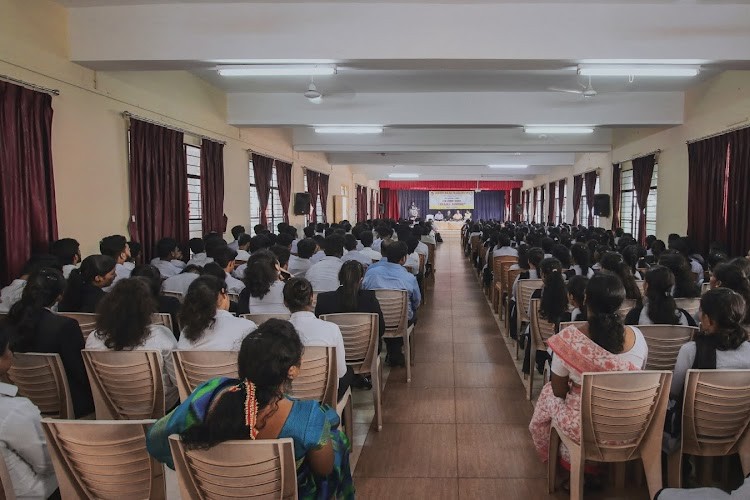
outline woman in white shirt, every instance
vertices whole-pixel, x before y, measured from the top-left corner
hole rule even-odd
[[[166,408],[170,409],[179,401],[175,380],[172,352],[177,348],[177,342],[171,330],[164,326],[151,324],[153,314],[157,313],[158,305],[145,281],[135,278],[120,280],[114,287],[99,303],[97,310],[96,329],[89,336],[86,342],[86,349],[92,349],[121,351],[142,350],[156,350],[161,353],[162,363],[162,376]]]
[[[185,297],[180,313],[181,336],[177,344],[179,350],[238,351],[244,337],[257,328],[256,324],[249,320],[233,316],[229,311],[230,302],[225,283],[210,274],[198,278],[191,284]]]
[[[694,319],[687,311],[678,308],[671,294],[671,290],[675,283],[673,274],[668,268],[661,266],[654,266],[646,274],[643,286],[645,299],[643,306],[631,309],[625,318],[625,324],[634,325],[670,325],[697,326]]]
[[[590,278],[594,276],[594,271],[591,266],[591,255],[587,246],[582,243],[576,243],[571,248],[571,253],[574,264],[571,269],[574,269],[576,275],[582,275]]]
[[[247,263],[244,280],[245,288],[240,295],[238,306],[238,313],[267,314],[289,314],[289,310],[284,304],[283,290],[284,284],[280,279],[281,270],[277,258],[272,252],[266,250],[253,253]]]
[[[51,496],[57,488],[57,482],[51,460],[47,450],[45,434],[42,429],[40,411],[29,399],[17,396],[18,390],[16,386],[0,382],[0,451],[7,467],[11,482],[11,486],[17,498],[34,498],[45,499]],[[0,323],[0,379],[6,375],[12,364],[13,355],[9,347],[11,333],[10,328]]]

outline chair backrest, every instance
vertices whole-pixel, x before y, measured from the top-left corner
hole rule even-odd
[[[683,453],[705,456],[722,456],[736,453],[740,444],[750,439],[750,370],[691,370],[687,374],[683,401],[682,446]]]
[[[342,334],[346,356],[346,363],[351,366],[355,374],[364,373],[371,373],[374,368],[374,362],[377,355],[377,350],[379,327],[379,319],[377,313],[336,313],[332,314],[321,315],[320,319],[334,323],[338,325]]]
[[[559,330],[561,331],[570,326],[573,326],[580,330],[585,325],[587,325],[587,321],[571,321],[569,322],[561,322],[559,326]]]
[[[161,352],[152,350],[114,351],[83,349],[82,355],[91,386],[97,420],[132,420],[148,418],[161,418],[165,413],[165,399],[162,377]]]
[[[504,284],[502,279],[504,266],[502,265],[506,264],[505,269],[514,263],[518,262],[518,258],[514,256],[497,256],[493,258],[492,266],[493,274],[493,281],[503,283],[504,288]]]
[[[184,296],[182,292],[174,291],[164,290],[160,293],[165,296],[177,298],[181,303],[184,299]]]
[[[278,313],[258,314],[254,314],[243,314],[239,316],[242,318],[247,319],[254,322],[256,325],[260,325],[265,322],[269,319],[276,319],[289,320],[291,315],[288,313]]]
[[[27,398],[38,407],[42,416],[66,419],[71,419],[75,418],[67,377],[59,354],[53,353],[14,353],[14,359],[7,377],[18,387],[19,395]]]
[[[637,327],[642,332],[648,346],[648,353],[646,369],[651,370],[674,370],[677,356],[681,347],[691,339],[694,334],[698,332],[698,328],[694,327],[678,325],[638,325]]]
[[[2,453],[0,453],[0,500],[16,500],[16,497],[12,482]]]
[[[711,287],[710,282],[704,282],[701,286],[701,295],[705,294],[705,293],[711,289]]]
[[[418,254],[419,260],[419,273],[424,276],[426,261],[426,257],[423,253],[419,253],[421,254]]]
[[[42,425],[48,440],[48,446],[63,500],[86,499],[149,499],[164,500],[166,496],[163,465],[150,456],[146,447],[146,434],[154,420],[115,421],[64,420],[43,419]]]
[[[675,302],[678,308],[683,309],[687,312],[692,316],[695,316],[698,312],[700,308],[700,297],[696,298],[676,298]]]
[[[645,280],[635,280],[635,282],[642,296],[644,293],[644,288]]]
[[[408,322],[407,307],[408,293],[404,290],[376,289],[375,291],[376,297],[379,303],[384,317],[385,329],[384,337],[403,337],[406,331]]]
[[[508,279],[509,269],[515,262],[500,261],[499,266],[500,267],[499,272],[497,276],[497,280],[500,283],[502,292],[505,293],[509,292],[510,287]]]
[[[185,351],[173,351],[173,360],[175,367],[175,373],[176,383],[181,401],[185,401],[198,385],[213,378],[222,377],[237,378],[238,374],[237,359],[238,353],[230,351],[209,351],[187,350]]]
[[[76,320],[78,322],[83,334],[84,341],[86,341],[90,333],[96,329],[96,314],[92,313],[68,312],[61,312],[60,315]]]
[[[620,318],[624,320],[630,310],[631,310],[635,307],[637,303],[635,299],[625,299],[616,313],[620,316]]]
[[[338,380],[335,347],[325,347],[305,346],[299,374],[292,383],[289,395],[298,399],[309,399],[318,400],[336,409],[337,402]]]
[[[169,436],[169,442],[175,466],[181,497],[187,499],[214,499],[247,498],[252,491],[252,498],[297,499],[297,478],[293,442],[292,438],[253,440],[238,440],[226,441],[207,449],[199,449],[187,450],[177,435]]]
[[[542,287],[542,279],[523,279],[518,281],[518,304],[517,302],[518,319],[519,323],[529,322],[528,310],[533,292]]]
[[[157,325],[162,325],[168,328],[169,330],[174,332],[172,318],[169,313],[154,313],[151,319],[152,324]]]
[[[556,333],[556,325],[541,317],[539,309],[541,303],[541,299],[531,299],[531,303],[530,312],[531,312],[530,323],[531,334],[534,341],[534,345],[537,350],[546,349],[546,345],[547,339]]]
[[[518,277],[524,270],[522,269],[510,269],[509,266],[506,272],[504,291],[509,294],[511,293],[513,285]]]
[[[619,462],[639,458],[641,453],[641,445],[645,438],[653,439],[655,434],[660,443],[672,375],[669,371],[632,371],[630,372],[614,372],[584,373],[582,377],[581,406],[581,442],[584,459],[608,462]]]
[[[428,262],[432,265],[433,269],[435,265],[435,249],[436,245],[431,243],[425,243],[428,247]]]
[[[236,303],[240,302],[239,301],[239,294],[237,293],[230,292],[227,294],[231,302]]]

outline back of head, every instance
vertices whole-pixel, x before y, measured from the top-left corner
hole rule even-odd
[[[730,263],[721,263],[714,270],[713,276],[718,283],[720,287],[729,288],[742,296],[748,308],[743,323],[750,324],[750,281],[741,268]]]
[[[145,265],[139,265],[134,268],[131,273],[131,278],[141,278],[147,283],[154,297],[157,299],[161,292],[162,277],[159,269],[152,265],[147,264]]]
[[[311,224],[303,228],[303,232],[306,238],[312,238],[315,234],[315,226]]]
[[[546,258],[541,261],[539,267],[540,273],[544,284],[540,306],[540,312],[543,317],[552,322],[558,322],[561,318],[568,308],[568,302],[567,291],[562,272],[562,267],[560,261],[555,258]]]
[[[227,243],[221,238],[217,237],[214,237],[207,240],[205,244],[205,251],[207,256],[215,260],[217,252],[223,248],[227,247]]]
[[[330,235],[325,238],[324,247],[324,251],[326,256],[341,257],[343,256],[344,244],[344,240],[341,236],[337,235]]]
[[[571,255],[576,265],[580,267],[583,275],[587,275],[589,270],[591,266],[591,255],[589,249],[585,244],[581,243],[575,243],[571,248]]]
[[[414,253],[419,243],[419,239],[413,235],[411,234],[407,234],[404,240],[407,246],[408,255]]]
[[[648,316],[654,324],[678,324],[680,318],[675,315],[676,304],[672,295],[672,289],[674,285],[674,276],[668,268],[663,266],[654,266],[647,272],[645,277],[646,289],[645,293],[648,306]]]
[[[120,235],[113,235],[103,238],[100,242],[100,254],[107,255],[113,258],[117,261],[120,257],[122,253],[126,252],[127,241],[125,237]]]
[[[227,292],[225,282],[211,275],[205,275],[197,278],[190,284],[179,313],[179,320],[182,327],[182,335],[194,342],[200,339],[206,330],[213,324],[216,313],[219,296]]]
[[[622,320],[617,312],[625,299],[625,290],[619,277],[615,274],[603,271],[590,278],[586,288],[586,296],[587,318],[589,325],[589,337],[600,346],[612,353],[621,353],[624,345],[624,326]]]
[[[529,265],[536,269],[544,258],[544,252],[542,248],[538,247],[534,247],[529,249],[528,254],[528,259]]]
[[[669,246],[670,249],[680,253],[682,255],[687,258],[689,255],[689,244],[686,238],[678,238],[670,241]]]
[[[563,269],[568,269],[571,264],[571,256],[570,251],[565,245],[559,244],[555,244],[552,248],[551,252],[552,256],[559,260],[561,265]]]
[[[569,295],[571,295],[582,310],[585,308],[585,291],[588,284],[588,277],[580,275],[575,275],[568,280],[566,288]]]
[[[255,234],[258,235],[267,230],[266,226],[265,226],[261,224],[256,224],[253,229]]]
[[[298,242],[297,247],[298,253],[298,257],[304,259],[309,259],[315,252],[317,245],[314,239],[310,238],[304,238]]]
[[[163,260],[170,260],[174,251],[177,247],[177,241],[173,238],[168,237],[160,239],[157,243],[156,249],[156,253],[159,258]]]
[[[553,247],[554,247],[555,243],[553,239],[548,237],[544,237],[541,241],[541,246],[545,254],[550,254]]]
[[[670,269],[674,275],[675,281],[674,297],[678,298],[687,297],[697,297],[701,294],[696,284],[685,257],[681,254],[676,252],[670,251],[662,254],[659,259],[659,264]]]
[[[225,280],[226,276],[226,271],[222,268],[215,262],[210,262],[204,266],[202,270],[201,275],[211,275],[221,280]]]
[[[237,251],[227,246],[222,247],[217,249],[213,252],[213,257],[215,262],[221,267],[225,269],[236,259],[237,255]]]
[[[373,243],[374,239],[373,233],[370,231],[361,231],[359,235],[359,236],[361,242],[364,247],[371,247],[372,243]]]
[[[342,303],[344,310],[340,312],[357,312],[358,306],[358,296],[365,271],[364,267],[359,261],[351,260],[343,263],[338,275],[342,290]]]
[[[248,234],[244,233],[241,233],[237,239],[237,242],[239,247],[243,247],[247,245],[251,242],[252,238],[252,236]]]
[[[746,313],[746,303],[744,298],[736,292],[727,288],[719,287],[708,291],[701,296],[700,307],[701,312],[708,317],[716,326],[716,331],[710,335],[716,343],[716,350],[735,350],[747,339],[747,331],[743,324]]]
[[[243,280],[251,296],[257,298],[262,299],[270,290],[272,284],[278,280],[279,272],[277,268],[278,262],[275,255],[269,251],[265,250],[251,254],[250,258],[247,263]]]
[[[379,238],[382,239],[390,238],[393,234],[393,230],[387,225],[384,224],[379,226],[374,230],[377,232]]]
[[[387,243],[384,243],[381,249],[384,255],[387,259],[389,263],[394,263],[399,264],[408,254],[408,249],[406,243],[402,241],[391,241]]]
[[[106,347],[113,350],[125,350],[141,345],[149,333],[152,315],[158,312],[157,300],[152,294],[147,283],[141,279],[129,278],[117,282],[113,289],[102,298],[97,306],[96,329],[96,335],[103,340]]]
[[[288,309],[293,313],[306,310],[310,307],[312,303],[313,289],[311,284],[306,278],[291,278],[285,283],[283,291],[284,302]]]
[[[66,281],[59,270],[51,268],[42,268],[31,273],[28,278],[20,300],[11,307],[6,320],[14,328],[14,335],[11,346],[13,350],[25,351],[33,348],[36,327],[39,322],[42,311],[46,308],[52,307],[59,299],[65,291]]]
[[[357,241],[353,234],[346,234],[344,237],[344,248],[348,251],[352,251],[356,250],[357,245]]]
[[[276,257],[280,267],[285,268],[288,264],[291,253],[289,247],[276,244],[271,247],[270,250]]]
[[[237,225],[231,228],[231,233],[235,240],[238,240],[239,236],[245,233],[245,227],[241,225]]]
[[[53,242],[50,248],[50,253],[58,258],[61,266],[74,264],[76,258],[80,261],[80,245],[78,241],[72,238],[64,238]]]
[[[618,275],[626,291],[626,298],[636,300],[639,304],[642,299],[641,293],[636,283],[630,267],[624,262],[620,254],[613,252],[606,252],[600,260],[600,264],[604,270],[611,272]]]
[[[271,246],[270,241],[265,235],[257,235],[252,238],[249,243],[248,251],[252,253],[265,249],[269,248]]]
[[[287,247],[291,247],[292,243],[293,243],[294,239],[288,232],[282,232],[284,233],[280,233],[277,237],[276,244],[279,245]]]
[[[510,246],[511,242],[510,237],[505,233],[500,233],[498,237],[498,241],[497,245],[500,247],[506,247]]]
[[[190,241],[187,242],[190,247],[190,251],[194,254],[198,253],[202,253],[206,251],[206,245],[203,241],[203,238],[190,238]]]

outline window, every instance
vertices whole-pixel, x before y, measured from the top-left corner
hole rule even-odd
[[[188,218],[190,238],[203,237],[202,218],[201,193],[200,160],[201,152],[200,147],[185,144],[184,148],[186,156],[187,168],[187,182],[189,211]]]
[[[581,203],[579,209],[578,218],[579,224],[588,225],[588,210],[586,193],[585,186],[585,181],[582,191]],[[595,187],[594,194],[599,194],[600,190],[600,179],[597,174]],[[594,216],[593,219],[595,228],[599,226],[599,216]]]
[[[543,190],[539,188],[535,190],[534,211],[534,215],[533,219],[537,224],[543,220],[542,213],[542,199],[544,195]]]
[[[639,226],[639,216],[637,203],[633,180],[633,168],[621,172],[620,186],[621,190],[620,224],[625,233],[629,233],[637,237]],[[654,167],[649,194],[646,206],[646,234],[656,234],[657,183],[658,177],[658,163]]]
[[[272,169],[271,187],[268,204],[266,208],[266,215],[268,227],[272,232],[276,232],[277,224],[283,222],[283,210],[279,193],[277,176],[275,163]],[[261,223],[260,210],[260,206],[252,161],[252,157],[249,162],[250,203],[250,223],[253,227]]]
[[[324,221],[322,206],[320,198],[317,193],[310,193],[312,197],[317,196],[316,209],[316,219],[315,223],[323,223]],[[303,169],[303,173],[304,191],[309,193],[307,178],[306,173],[306,169]],[[306,224],[314,222],[309,220],[309,214],[306,218]]]
[[[530,215],[531,217],[530,208],[530,204],[532,191],[528,189],[525,193],[525,201],[524,214],[524,218],[527,223],[530,222]]]

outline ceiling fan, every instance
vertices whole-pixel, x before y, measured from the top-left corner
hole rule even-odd
[[[307,89],[304,93],[304,97],[308,99],[311,103],[318,104],[322,102],[323,94],[319,92],[316,86],[315,86],[313,77],[311,77],[310,83]]]
[[[590,98],[595,97],[599,93],[593,88],[592,84],[591,75],[588,78],[588,85],[583,85],[585,84],[579,82],[579,84],[582,88],[582,90],[574,89],[565,89],[561,88],[551,87],[548,89],[551,91],[566,93],[570,93],[580,95],[585,98]]]

